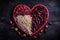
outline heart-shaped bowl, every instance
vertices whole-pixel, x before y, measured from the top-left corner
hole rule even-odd
[[[49,16],[49,12],[47,8],[47,7],[42,4],[37,4],[34,6],[33,7],[31,10],[27,5],[23,4],[19,4],[14,8],[13,13],[13,18],[15,23],[19,29],[20,30],[21,30],[25,33],[30,36],[32,36],[39,32],[43,27],[44,29],[44,27],[48,21]],[[24,22],[25,22],[24,25],[30,25],[25,27],[22,26],[20,26],[24,24],[18,24],[23,22]],[[17,16],[20,16],[20,18],[16,19]],[[16,21],[19,19],[21,21]],[[31,23],[31,25],[28,23],[29,22]],[[24,21],[27,20],[26,22]],[[24,20],[24,18],[25,18],[25,19]],[[28,20],[29,18],[29,21]],[[23,20],[23,21],[22,22],[22,20]],[[32,21],[31,22],[31,20],[32,20]],[[27,23],[27,21],[28,21],[28,22]],[[30,27],[29,28],[29,26],[30,26]],[[24,28],[26,29],[23,29]],[[27,31],[28,31],[28,32],[27,33]]]

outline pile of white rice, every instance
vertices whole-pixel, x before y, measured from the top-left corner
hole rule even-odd
[[[32,25],[32,17],[30,15],[26,15],[22,16],[23,15],[18,15],[16,18],[17,23],[22,27],[19,28],[21,28],[25,31],[30,34],[32,34],[32,30],[31,32],[32,28],[31,29]]]

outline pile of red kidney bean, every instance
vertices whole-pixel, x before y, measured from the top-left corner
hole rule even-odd
[[[40,26],[41,28],[41,24],[42,26],[45,21],[46,15],[45,13],[48,12],[42,7],[43,8],[40,7],[35,8],[31,13],[32,19],[32,32],[36,31]]]

